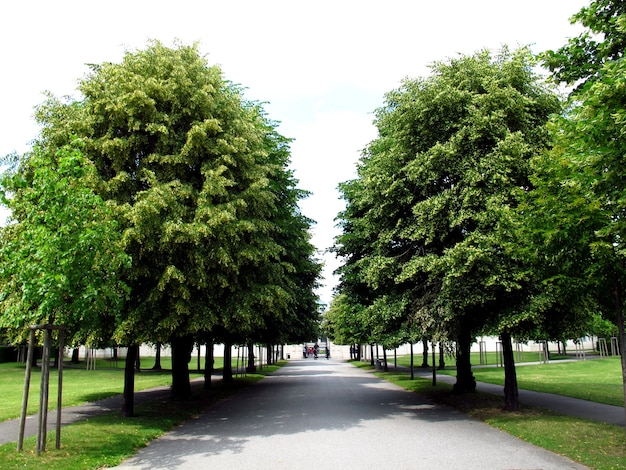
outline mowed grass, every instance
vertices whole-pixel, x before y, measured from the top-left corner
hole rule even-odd
[[[259,373],[249,374],[244,378],[237,378],[232,385],[224,385],[221,380],[215,381],[211,390],[202,392],[201,387],[195,387],[195,399],[187,402],[173,402],[167,399],[155,401],[136,407],[136,418],[122,418],[119,413],[110,413],[79,422],[62,428],[61,449],[55,449],[55,432],[48,433],[47,450],[38,457],[35,452],[36,444],[35,436],[25,439],[23,452],[18,453],[14,442],[0,446],[0,469],[7,470],[21,469],[28,470],[73,470],[96,469],[115,466],[134,454],[137,450],[169,430],[176,425],[194,417],[216,402],[261,379],[278,368],[282,363],[277,366],[265,366]]]
[[[622,379],[621,365],[619,356],[601,359],[583,360],[572,362],[552,362],[544,364],[530,365],[520,365],[516,367],[516,374],[519,388],[533,391],[557,394],[617,406],[624,406],[624,391]],[[504,385],[504,371],[502,367],[492,368],[484,368],[474,367],[473,372],[477,381],[501,385]],[[439,371],[451,375],[456,375],[456,371],[452,370]]]
[[[116,363],[106,360],[99,360],[96,366],[96,370],[86,370],[84,363],[77,366],[65,366],[63,372],[63,407],[72,406],[102,399],[122,393],[124,381],[123,371],[124,363],[123,358]],[[20,417],[25,379],[25,365],[14,363],[0,363],[0,421]],[[162,371],[154,371],[142,368],[142,372],[135,374],[135,391],[162,386],[171,386],[170,358],[166,357],[161,359]],[[28,414],[34,414],[38,411],[41,376],[41,372],[38,367],[32,369],[28,405]],[[51,369],[50,375],[49,404],[49,409],[56,409],[58,384],[58,374],[56,369]],[[197,372],[197,363],[194,357],[189,364],[191,378],[201,377],[204,372]],[[141,367],[150,368],[154,365],[154,358],[143,358]],[[215,358],[215,368],[223,368],[223,358]]]
[[[411,381],[408,373],[382,372],[376,371],[377,375],[404,388],[429,397],[439,403],[453,407],[475,418],[528,442],[556,453],[594,469],[603,470],[626,469],[626,435],[624,427],[596,422],[558,414],[551,411],[535,407],[524,407],[518,412],[513,413],[504,411],[502,397],[479,392],[461,395],[451,394],[452,387],[448,384],[439,382],[434,387],[431,380],[418,377]],[[595,375],[578,376],[581,381],[575,386],[584,388],[587,382],[593,382]],[[369,363],[355,363],[359,367],[370,368]],[[538,365],[524,367],[542,369]],[[536,372],[537,376],[541,376],[541,372]]]

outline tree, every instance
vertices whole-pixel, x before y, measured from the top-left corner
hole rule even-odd
[[[571,85],[578,84],[577,89],[581,90],[586,84],[594,81],[602,76],[605,65],[622,58],[626,49],[626,6],[621,0],[593,0],[588,7],[584,7],[570,19],[572,24],[579,23],[587,29],[578,36],[569,40],[567,44],[555,51],[549,50],[542,54],[544,64],[552,73],[556,81]]]
[[[133,348],[142,341],[171,343],[176,364],[173,368],[173,397],[186,400],[190,392],[186,358],[194,337],[215,331],[242,336],[263,325],[263,316],[257,312],[275,312],[291,301],[283,282],[292,268],[280,260],[286,250],[277,239],[279,231],[272,219],[277,209],[278,196],[271,182],[285,170],[277,156],[280,143],[258,104],[243,100],[241,89],[223,78],[220,68],[208,65],[195,46],[166,47],[154,40],[145,50],[127,52],[120,63],[105,63],[91,66],[91,73],[78,83],[83,99],[65,102],[50,96],[36,114],[42,126],[40,145],[48,150],[60,148],[76,135],[83,141],[83,152],[98,171],[97,193],[116,209],[126,251],[133,263],[123,278],[131,292],[124,316],[118,321],[115,338]]]
[[[580,256],[580,263],[589,283],[598,294],[595,299],[600,305],[607,297],[612,299],[614,316],[619,330],[624,388],[626,394],[626,334],[624,330],[623,300],[626,266],[624,241],[626,234],[624,183],[625,178],[623,160],[626,149],[624,138],[626,115],[623,104],[626,99],[626,66],[623,55],[626,42],[626,7],[623,2],[611,0],[596,0],[571,18],[587,27],[587,31],[555,52],[550,50],[544,54],[545,63],[553,71],[555,80],[571,85],[580,82],[577,88],[572,92],[569,113],[555,122],[556,157],[561,164],[555,176],[568,195],[578,196],[577,211],[568,215],[572,218],[582,217],[584,237],[582,244],[572,243],[576,232],[570,232],[563,237],[568,247]],[[584,61],[590,63],[588,67],[581,66]]]
[[[329,309],[324,315],[322,328],[333,341],[336,344],[362,344],[368,342],[366,326],[361,323],[362,318],[360,314],[365,307],[349,303],[349,297],[345,294],[339,294],[334,296]]]
[[[473,337],[490,322],[506,337],[511,333],[513,323],[504,321],[515,311],[507,305],[519,305],[518,264],[505,253],[502,221],[509,208],[517,206],[520,193],[528,189],[529,158],[548,144],[545,125],[550,114],[560,109],[558,99],[533,72],[534,61],[527,48],[511,52],[504,48],[498,56],[486,51],[433,64],[431,77],[403,81],[401,88],[386,94],[386,105],[376,112],[379,138],[367,148],[359,169],[359,184],[353,184],[359,211],[349,208],[347,214],[355,216],[348,227],[359,227],[362,257],[355,262],[357,278],[375,293],[392,290],[397,294],[402,293],[411,301],[409,312],[427,324],[435,325],[442,337],[455,338],[457,342],[457,379],[455,390],[459,392],[472,391],[476,387],[468,357]],[[514,368],[507,367],[508,374],[514,374]],[[514,398],[509,407],[517,407]]]
[[[66,326],[66,343],[101,346],[109,340],[128,294],[128,289],[121,279],[131,260],[123,251],[121,238],[111,205],[102,200],[94,191],[97,178],[94,166],[81,153],[81,141],[75,140],[53,152],[38,146],[21,159],[13,161],[13,166],[4,172],[0,180],[2,203],[11,210],[11,218],[0,234],[0,285],[2,285],[0,326],[7,329],[14,343],[23,340],[30,324],[52,324]]]

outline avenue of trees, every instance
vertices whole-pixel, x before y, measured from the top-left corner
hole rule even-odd
[[[191,393],[187,366],[194,343],[207,345],[207,351],[217,340],[229,347],[233,344],[281,344],[317,338],[319,307],[315,292],[321,267],[309,238],[310,221],[299,212],[298,202],[308,194],[299,188],[288,166],[290,158],[289,140],[279,134],[258,103],[245,100],[241,89],[224,78],[220,69],[207,63],[195,46],[176,45],[171,49],[154,40],[143,50],[127,52],[120,63],[91,64],[89,73],[79,82],[80,99],[61,99],[50,95],[35,113],[41,130],[28,154],[8,156],[10,166],[1,179],[2,202],[12,211],[11,221],[0,231],[0,326],[15,344],[22,342],[30,324],[57,324],[67,326],[67,344],[103,347],[112,344],[128,346],[123,413],[133,415],[134,362],[140,343],[169,344],[172,348],[173,397],[186,400]]]
[[[341,231],[333,249],[342,261],[338,291],[325,318],[325,327],[338,342],[380,344],[388,348],[422,339],[456,344],[457,393],[476,389],[469,358],[471,344],[479,334],[500,335],[505,365],[505,407],[511,411],[519,408],[511,338],[561,340],[576,339],[609,322],[617,326],[625,375],[623,310],[626,225],[624,212],[626,205],[624,158],[626,151],[626,67],[622,59],[626,37],[626,6],[614,0],[597,0],[571,18],[588,29],[560,49],[534,57],[528,49],[484,51],[435,63],[428,78],[405,79],[399,88],[388,93],[384,105],[375,112],[378,136],[362,153],[356,178],[339,185],[347,207],[337,218]],[[556,84],[566,84],[572,91],[566,100],[556,92]],[[552,72],[550,84],[538,73],[540,63]]]

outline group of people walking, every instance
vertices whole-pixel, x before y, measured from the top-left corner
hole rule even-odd
[[[312,346],[303,345],[303,358],[308,358],[312,357],[316,360],[319,356],[319,354],[320,346],[316,343]],[[328,346],[329,345],[326,345],[325,350],[325,355],[328,360],[330,356],[330,350]]]

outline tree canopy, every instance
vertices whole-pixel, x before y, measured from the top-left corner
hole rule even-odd
[[[348,208],[338,217],[344,233],[337,238],[336,251],[345,261],[339,271],[342,282],[339,290],[357,303],[366,303],[397,332],[411,325],[427,326],[441,338],[457,340],[457,390],[472,390],[475,385],[469,364],[469,350],[473,336],[490,326],[492,331],[509,332],[516,323],[510,320],[520,302],[519,265],[504,249],[508,225],[503,223],[519,202],[520,194],[529,189],[529,162],[531,157],[549,144],[545,125],[550,115],[559,109],[559,98],[544,85],[533,71],[534,61],[527,48],[514,51],[503,49],[497,56],[485,51],[433,64],[430,77],[405,80],[400,88],[387,94],[385,106],[375,112],[379,136],[365,151],[358,168],[358,178],[342,185]],[[394,318],[389,322],[389,312],[394,312]]]
[[[560,278],[578,288],[575,298],[596,304],[618,326],[621,349],[623,381],[626,392],[626,359],[623,305],[625,278],[624,239],[626,235],[623,155],[626,150],[624,138],[626,115],[624,108],[626,67],[624,60],[624,46],[626,42],[626,7],[623,2],[612,0],[596,0],[572,17],[572,22],[579,22],[586,27],[585,32],[556,51],[547,51],[543,56],[545,65],[553,71],[555,80],[578,86],[571,92],[568,113],[555,121],[553,131],[555,149],[548,156],[537,160],[540,190],[533,200],[540,210],[553,217],[551,226],[544,216],[543,242],[548,246],[551,257],[549,267],[555,269],[555,261],[565,258],[561,253],[570,253],[569,262],[560,267]],[[553,240],[560,238],[558,249]]]
[[[60,324],[67,327],[69,344],[87,344],[93,347],[107,345],[128,294],[128,288],[121,279],[131,260],[122,248],[122,238],[111,206],[93,191],[97,178],[94,166],[82,155],[80,141],[74,141],[50,154],[37,145],[29,156],[4,173],[0,182],[3,202],[12,211],[11,222],[0,231],[0,265],[1,307],[0,326],[6,329],[15,342],[25,341],[27,334],[23,327],[35,324]]]
[[[119,250],[130,263],[126,269],[116,271],[117,280],[128,288],[128,297],[115,321],[114,339],[121,344],[134,345],[144,342],[174,342],[184,350],[206,333],[218,334],[223,339],[256,340],[269,324],[282,332],[283,321],[289,334],[275,334],[274,338],[302,335],[298,328],[310,329],[319,314],[314,290],[320,271],[308,230],[313,222],[299,214],[298,201],[306,196],[289,170],[289,140],[279,135],[259,103],[246,100],[240,87],[226,80],[218,66],[209,66],[196,47],[177,44],[171,48],[153,40],[144,50],[126,52],[121,62],[90,65],[90,71],[79,83],[80,100],[49,97],[37,110],[36,117],[42,129],[35,145],[45,155],[52,155],[78,139],[81,153],[91,171],[92,191],[112,213],[121,240]],[[86,207],[80,217],[90,218],[94,214]],[[68,190],[67,200],[71,202],[75,192]],[[30,154],[20,158],[25,161],[33,158]]]

